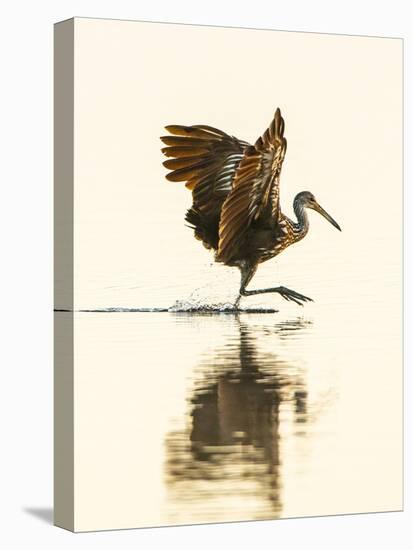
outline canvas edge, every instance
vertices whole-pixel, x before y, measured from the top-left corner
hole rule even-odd
[[[73,267],[74,177],[74,19],[54,24],[54,208],[54,395],[54,525],[71,531],[75,531],[74,510],[74,327],[73,318],[74,282]],[[65,311],[55,311],[61,309]]]

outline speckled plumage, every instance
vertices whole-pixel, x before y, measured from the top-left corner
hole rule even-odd
[[[299,303],[310,299],[294,292],[288,298],[284,288],[249,291],[245,288],[254,274],[259,264],[272,258],[294,243],[302,239],[308,231],[308,220],[305,207],[316,209],[339,229],[338,224],[321,208],[309,192],[298,193],[294,201],[294,211],[298,222],[291,220],[280,211],[279,186],[281,170],[287,147],[284,131],[285,123],[278,108],[269,127],[253,145],[206,125],[183,126],[173,125],[165,127],[171,135],[160,137],[166,146],[161,151],[170,158],[163,163],[165,167],[171,170],[166,177],[169,181],[184,181],[188,189],[192,190],[193,203],[185,218],[194,231],[195,237],[201,241],[206,248],[215,250],[215,260],[230,266],[238,266],[241,271],[241,284],[240,295],[256,294],[262,292],[278,292],[285,298]]]

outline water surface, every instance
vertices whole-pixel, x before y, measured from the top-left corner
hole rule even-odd
[[[380,321],[380,305],[375,306],[376,323],[355,315],[350,305],[340,304],[340,322],[331,323],[330,307],[296,308],[283,313],[200,314],[157,312],[80,312],[75,314],[76,368],[77,492],[80,515],[93,503],[96,526],[118,527],[279,518],[310,515],[376,511],[400,508],[401,496],[401,368],[384,352],[397,354],[400,336]]]

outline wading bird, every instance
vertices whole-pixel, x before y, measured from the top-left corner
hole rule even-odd
[[[215,260],[229,266],[237,266],[241,273],[241,284],[235,306],[238,307],[241,297],[265,293],[278,293],[284,298],[300,305],[312,299],[282,286],[252,290],[246,288],[254,275],[259,264],[276,256],[289,246],[301,240],[308,233],[309,223],[306,209],[310,208],[319,213],[335,227],[341,230],[336,221],[320,206],[311,192],[303,191],[296,195],[293,206],[297,221],[293,221],[281,212],[279,197],[279,183],[282,164],[285,156],[287,143],[284,134],[284,121],[278,108],[269,127],[253,146],[208,125],[195,125],[191,126],[171,125],[164,127],[172,135],[160,137],[166,147],[161,150],[169,159],[162,164],[171,171],[165,177],[171,182],[186,182],[186,187],[192,191],[193,203],[185,218],[197,238],[207,248],[215,251]]]

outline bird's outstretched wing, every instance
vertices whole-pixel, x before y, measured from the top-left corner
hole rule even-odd
[[[165,176],[169,181],[186,182],[186,187],[192,191],[193,197],[193,208],[204,217],[219,216],[222,205],[231,190],[235,171],[245,151],[249,144],[212,127],[204,125],[183,126],[179,125],[170,125],[165,128],[172,136],[162,136],[161,139],[166,146],[162,151],[167,157],[173,157],[162,164],[171,171]]]
[[[247,148],[237,169],[234,177],[232,189],[222,207],[219,230],[219,245],[217,257],[218,261],[227,262],[236,256],[237,252],[244,241],[246,233],[251,223],[265,216],[270,223],[277,224],[279,213],[279,179],[283,160],[285,155],[287,143],[284,137],[284,121],[281,115],[280,109],[277,109],[272,122],[263,135],[256,141],[255,145]]]

